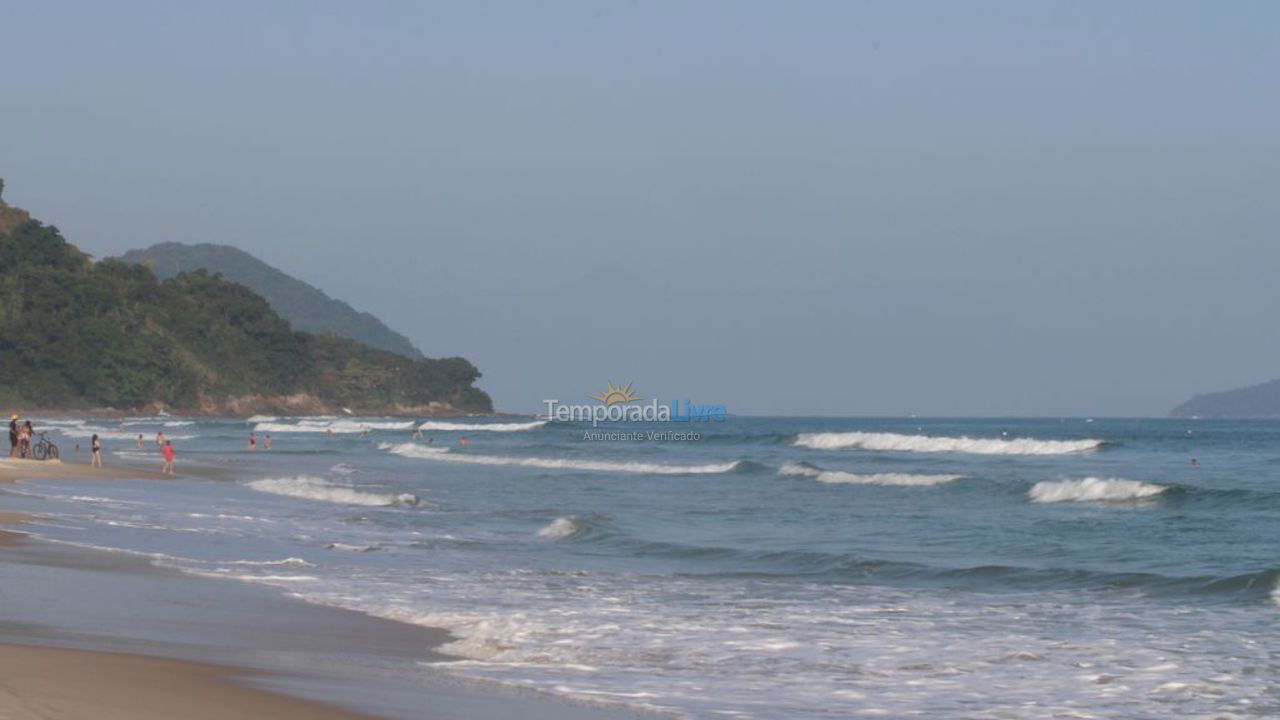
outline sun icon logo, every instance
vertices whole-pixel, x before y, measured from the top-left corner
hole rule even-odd
[[[640,399],[631,390],[631,382],[624,387],[618,387],[609,382],[605,391],[590,396],[608,406],[621,403],[627,403]]]

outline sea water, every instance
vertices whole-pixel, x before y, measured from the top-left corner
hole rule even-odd
[[[199,471],[174,481],[28,482],[14,489],[28,508],[51,516],[36,532],[50,539],[139,553],[191,573],[272,586],[306,600],[452,631],[447,672],[590,701],[664,710],[688,718],[975,717],[1265,717],[1280,713],[1280,570],[1280,423],[1175,420],[746,418],[673,430],[670,424],[591,424],[479,419],[415,422],[392,418],[259,418],[246,421],[135,417],[120,424],[70,418],[42,421],[68,457],[95,432],[105,438],[106,462],[160,462],[153,435],[162,429],[176,444],[179,470]],[[260,450],[245,451],[248,431],[257,430]]]

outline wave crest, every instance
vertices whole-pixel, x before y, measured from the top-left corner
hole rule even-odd
[[[577,519],[570,517],[559,517],[538,531],[538,536],[550,539],[566,539],[578,534],[583,530],[583,526]]]
[[[828,471],[806,463],[791,463],[781,467],[778,474],[786,476],[799,476],[816,478],[820,482],[831,484],[855,484],[889,486],[931,486],[947,483],[964,477],[960,475],[936,474],[880,473],[858,474],[839,471]]]
[[[417,428],[424,431],[449,431],[472,432],[482,431],[497,432],[513,432],[533,430],[545,425],[548,421],[534,421],[522,423],[463,423],[432,421],[426,421]]]
[[[447,448],[428,447],[413,443],[392,444],[382,443],[379,447],[392,453],[406,457],[460,463],[530,467],[555,470],[571,470],[591,472],[621,472],[625,473],[681,475],[686,474],[717,474],[730,472],[740,467],[741,461],[695,465],[671,465],[645,462],[498,456],[475,454],[464,454],[449,452]]]
[[[1027,494],[1033,502],[1046,503],[1069,502],[1119,502],[1145,499],[1154,497],[1166,491],[1169,487],[1126,479],[1090,477],[1078,480],[1044,481],[1036,483]]]
[[[332,432],[336,434],[358,434],[367,431],[390,430],[412,430],[416,424],[412,421],[362,422],[342,420],[324,420],[304,419],[295,423],[277,422],[260,422],[255,424],[253,431],[263,433],[323,433]]]
[[[851,448],[878,451],[953,453],[993,455],[1054,455],[1078,453],[1097,449],[1103,444],[1102,440],[1092,439],[1070,440],[1045,440],[1030,438],[983,438],[934,436],[871,432],[800,433],[793,442],[797,446],[815,449],[838,449]]]
[[[277,478],[257,480],[247,483],[248,487],[260,492],[278,495],[333,503],[366,506],[389,506],[418,505],[421,499],[411,493],[376,493],[338,485],[321,478],[306,476],[297,476],[290,478]]]

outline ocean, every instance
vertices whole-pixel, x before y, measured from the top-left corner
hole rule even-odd
[[[153,563],[195,574],[264,585],[307,601],[452,631],[444,671],[463,679],[517,686],[588,702],[655,710],[686,718],[971,717],[975,718],[1260,717],[1280,715],[1280,558],[1280,422],[1141,419],[728,418],[727,422],[680,426],[699,440],[663,435],[672,425],[553,423],[516,419],[254,418],[249,421],[146,417],[113,422],[73,418],[39,419],[69,459],[84,460],[90,434],[103,435],[106,462],[161,463],[153,435],[162,429],[177,447],[179,480],[32,481],[10,488],[8,508],[47,515],[33,534],[53,541],[146,555]],[[248,431],[272,435],[273,450],[245,451]]]

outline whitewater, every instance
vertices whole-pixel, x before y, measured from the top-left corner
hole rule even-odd
[[[180,475],[175,481],[117,480],[92,485],[44,478],[6,487],[6,505],[45,518],[27,529],[38,537],[132,554],[160,565],[413,625],[448,629],[447,661],[428,669],[462,683],[494,684],[692,720],[783,720],[846,717],[1263,717],[1276,713],[1280,527],[1280,422],[1073,419],[729,418],[694,441],[584,441],[583,425],[524,418],[260,417],[247,420],[169,417],[46,418],[37,423],[76,461],[74,446],[98,431],[110,465],[158,468],[155,433],[176,433]],[[246,451],[248,432],[273,434],[273,450]],[[608,427],[661,437],[667,425]]]

